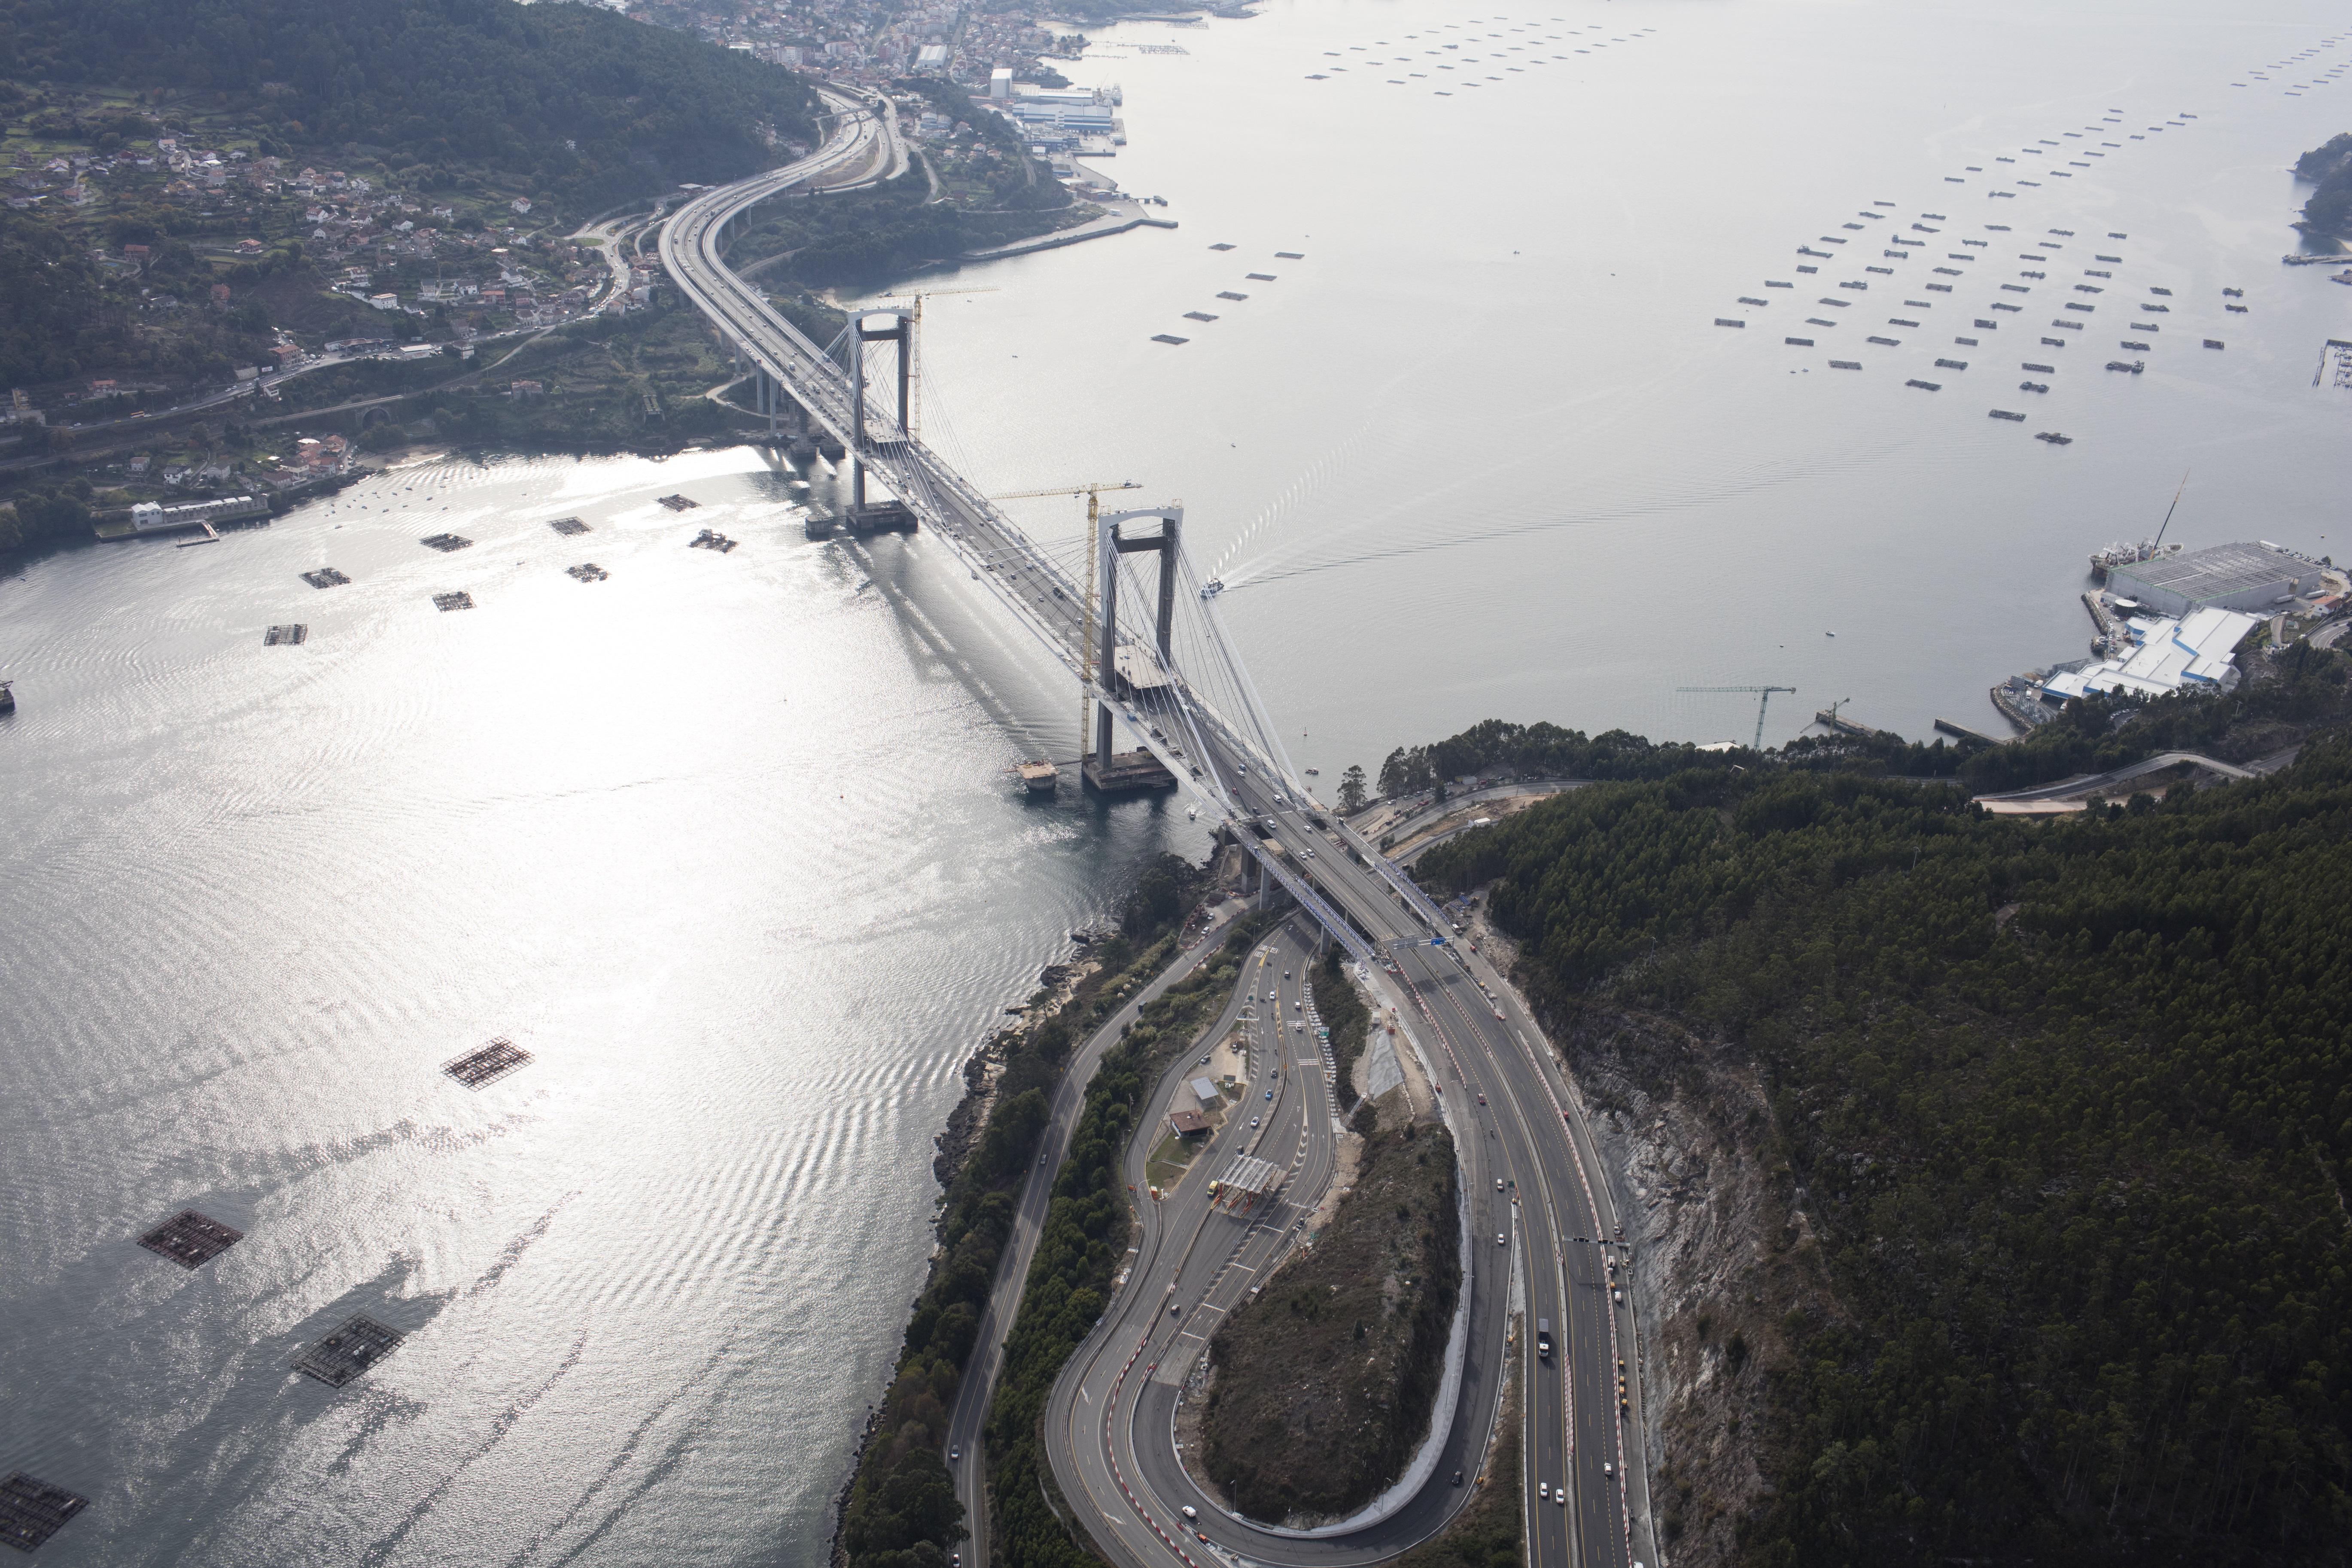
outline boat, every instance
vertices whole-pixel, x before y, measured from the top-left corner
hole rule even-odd
[[[2073,438],[2056,432],[2042,432],[2036,434],[2034,438],[2055,446],[2063,446],[2072,443]]]
[[[16,706],[12,689],[12,682],[0,679],[0,714],[13,713]]]
[[[1038,760],[1021,763],[1016,770],[1030,795],[1048,795],[1055,793],[1058,780],[1058,768],[1051,761]]]
[[[1215,596],[1223,591],[1224,585],[1221,580],[1213,580],[1201,590],[1200,596],[1204,601]]]
[[[1319,769],[1311,767],[1305,770],[1306,775],[1311,777],[1319,776]]]
[[[2135,544],[2116,543],[2090,555],[2089,562],[2094,575],[2102,577],[2113,568],[2136,564],[2180,552],[2184,547],[2181,543],[2160,544],[2151,540],[2144,540]]]

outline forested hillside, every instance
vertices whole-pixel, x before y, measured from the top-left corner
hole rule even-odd
[[[2320,236],[2341,236],[2352,227],[2352,132],[2336,135],[2320,147],[2302,154],[2294,167],[2298,177],[2314,183],[2316,188],[2304,207],[2304,226]]]
[[[1769,1565],[1979,1562],[2344,1563],[2352,1552],[2352,1247],[2344,1191],[2352,1140],[2352,740],[2323,739],[2279,776],[2040,822],[1987,816],[1960,790],[1836,773],[1698,772],[1571,793],[1430,852],[1421,874],[1448,889],[1492,883],[1492,918],[1522,942],[1523,982],[1558,1025],[1610,1007],[1669,1014],[1760,1071],[1769,1086],[1785,1198],[1817,1234],[1846,1315],[1783,1324],[1795,1353],[1761,1368],[1773,1416],[1759,1456],[1772,1491],[1739,1526],[1747,1559]]]
[[[356,145],[395,154],[421,190],[488,174],[581,213],[690,180],[711,184],[740,177],[773,162],[770,134],[808,140],[810,89],[792,74],[678,33],[633,23],[599,6],[488,0],[0,0],[0,76],[32,92],[52,84],[212,94],[224,110],[248,110],[261,132],[294,153]]]

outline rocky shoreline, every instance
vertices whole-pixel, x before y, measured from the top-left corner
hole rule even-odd
[[[966,1089],[934,1138],[933,1174],[940,1187],[935,1199],[935,1245],[922,1289],[927,1289],[943,1258],[937,1242],[938,1228],[945,1226],[947,1195],[984,1134],[1007,1053],[1032,1029],[1051,1020],[1071,1005],[1080,984],[1101,966],[1082,952],[1068,961],[1045,966],[1039,976],[1041,989],[1024,1008],[1021,1026],[999,1030],[972,1052],[961,1068]],[[829,1544],[832,1568],[847,1568],[843,1528],[853,1489],[883,1415],[881,1405],[869,1405],[866,1421],[852,1449],[848,1468],[833,1501],[834,1528]]]

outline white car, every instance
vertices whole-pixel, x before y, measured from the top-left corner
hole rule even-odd
[[[1507,1246],[1507,1232],[1498,1232],[1496,1237],[1497,1246]]]

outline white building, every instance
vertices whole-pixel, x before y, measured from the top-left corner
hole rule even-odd
[[[2318,563],[2268,542],[2228,543],[2110,567],[2109,592],[2117,598],[2129,598],[2160,616],[2182,616],[2202,608],[2264,611],[2284,596],[2317,592],[2321,582]]]
[[[2127,625],[2137,645],[2128,658],[2110,660],[2089,668],[2053,675],[2042,683],[2045,693],[2063,700],[2097,692],[2155,697],[2183,689],[2229,689],[2239,679],[2232,658],[2238,644],[2260,623],[2257,616],[2210,606],[2182,618],[2135,616]]]

